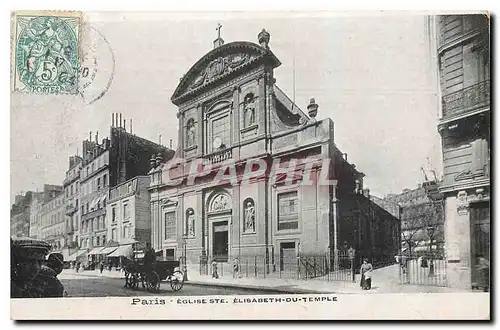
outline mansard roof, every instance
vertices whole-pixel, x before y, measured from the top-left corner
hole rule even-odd
[[[228,80],[244,72],[258,64],[267,63],[274,68],[282,64],[272,52],[272,51],[254,43],[248,42],[240,41],[226,44],[217,47],[205,55],[190,68],[188,72],[184,75],[171,98],[171,100],[175,105],[179,105],[189,98],[197,95],[215,85]]]

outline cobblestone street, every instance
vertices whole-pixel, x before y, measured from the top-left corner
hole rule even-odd
[[[171,289],[169,283],[161,282],[160,292],[154,293],[148,292],[140,286],[138,289],[130,289],[124,287],[124,280],[119,278],[100,277],[96,277],[74,274],[66,274],[62,273],[59,277],[69,297],[104,297],[109,296],[118,297],[147,296],[151,295],[156,296],[181,296],[216,295],[243,295],[270,294],[269,290],[263,291],[252,289],[234,288],[194,285],[185,283],[183,288],[179,291],[175,292]]]

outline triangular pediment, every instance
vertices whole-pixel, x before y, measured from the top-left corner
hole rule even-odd
[[[190,68],[188,72],[184,75],[176,89],[171,99],[173,103],[177,105],[185,101],[188,97],[193,96],[215,85],[244,72],[245,70],[262,61],[269,60],[275,68],[281,64],[271,51],[253,43],[247,42],[232,42],[216,48],[204,56]]]

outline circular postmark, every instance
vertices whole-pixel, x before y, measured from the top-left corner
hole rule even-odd
[[[53,16],[41,16],[25,21],[18,37],[16,47],[16,67],[19,79],[24,84],[24,88],[33,93],[56,94],[62,93],[71,94],[76,94],[78,90],[78,47],[76,27],[72,23],[72,21]]]
[[[80,43],[80,63],[78,69],[78,92],[86,104],[91,104],[103,97],[108,90],[113,80],[115,67],[115,59],[114,54],[108,41],[101,32],[94,27],[87,24],[82,27]]]

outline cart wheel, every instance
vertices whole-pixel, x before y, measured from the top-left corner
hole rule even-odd
[[[138,288],[139,282],[139,278],[137,274],[133,274],[131,278],[131,284],[130,282],[131,288],[136,289]]]
[[[125,280],[125,287],[129,288],[133,288],[133,284],[134,282],[133,278],[133,274],[129,273],[127,275],[126,273]]]
[[[130,287],[129,278],[129,274],[126,273],[125,276],[125,287],[128,288]]]
[[[158,274],[154,271],[152,271],[151,274],[147,278],[146,284],[149,291],[158,291],[160,286],[160,279]]]
[[[147,285],[146,286],[147,282],[146,275],[141,273],[139,276],[139,281],[141,284],[143,289],[146,289]]]
[[[178,291],[181,289],[182,289],[184,282],[184,276],[182,272],[178,271],[174,271],[174,272],[170,277],[170,284],[173,291]]]

